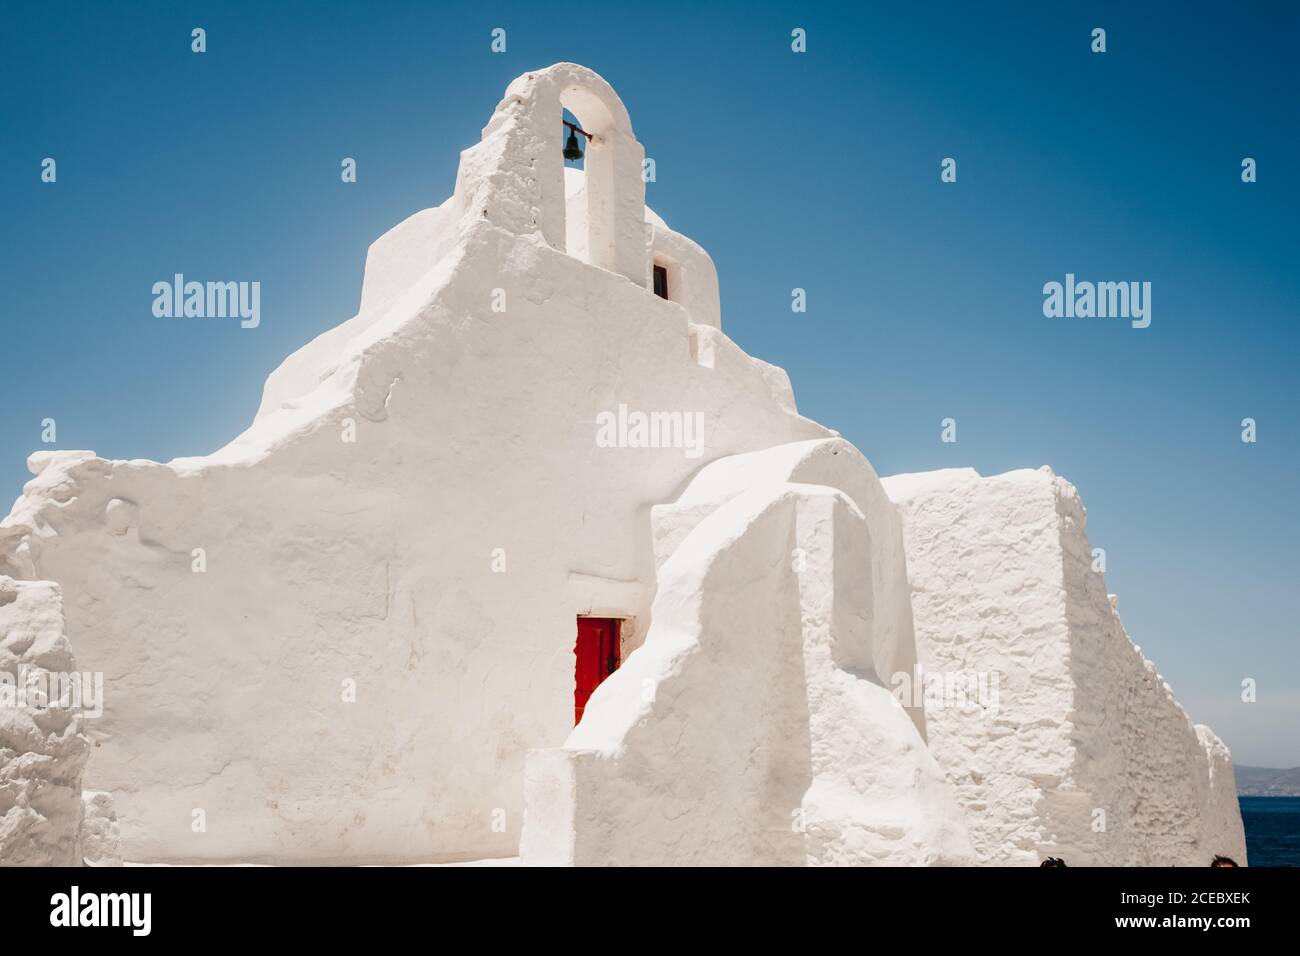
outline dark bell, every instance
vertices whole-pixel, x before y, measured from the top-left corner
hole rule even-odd
[[[565,160],[572,161],[576,161],[583,158],[583,153],[580,147],[574,131],[570,130],[568,139],[563,150],[563,156]]]

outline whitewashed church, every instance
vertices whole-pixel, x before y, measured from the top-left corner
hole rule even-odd
[[[1206,865],[1216,853],[1246,861],[1230,757],[1211,730],[1194,724],[1127,635],[1091,557],[1076,489],[1044,468],[985,478],[964,469],[880,479],[858,448],[798,412],[786,373],[742,351],[723,331],[719,278],[707,253],[644,206],[643,152],[619,96],[593,71],[566,62],[517,77],[462,160],[452,197],[399,223],[369,247],[359,314],[300,348],[268,378],[254,423],[213,455],[167,462],[104,460],[87,451],[41,452],[28,459],[33,478],[0,526],[0,672],[103,673],[103,715],[30,704],[0,710],[0,863],[230,862],[342,864],[514,860],[527,864],[1036,865],[1049,854],[1074,865]]]

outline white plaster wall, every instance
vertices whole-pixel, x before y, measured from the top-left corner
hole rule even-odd
[[[509,146],[529,129],[559,127],[528,115],[529,95],[510,95],[489,124],[482,144],[464,153],[455,197],[437,215],[452,239],[415,224],[388,237],[367,265],[366,311],[307,346],[271,375],[254,425],[214,455],[163,464],[68,455],[45,459],[0,530],[0,568],[58,581],[65,589],[69,632],[86,667],[105,671],[111,706],[96,726],[87,785],[113,793],[127,860],[356,861],[514,855],[521,823],[523,755],[528,748],[559,745],[571,729],[575,618],[596,593],[647,624],[655,582],[648,513],[712,458],[830,434],[774,397],[770,374],[719,333],[711,368],[692,357],[687,312],[624,275],[568,257],[530,218],[547,194]],[[621,403],[640,410],[700,412],[705,422],[704,457],[691,459],[680,449],[597,448],[594,418]],[[418,248],[431,242],[449,250],[424,272]],[[508,311],[492,311],[492,289],[506,289]],[[637,209],[640,263],[645,264],[644,212]],[[191,828],[195,808],[206,811],[206,833]],[[491,570],[496,548],[504,549],[506,572]],[[206,571],[193,572],[195,548],[205,550]],[[344,702],[345,681],[355,682],[356,702]],[[349,421],[356,427],[354,444],[341,440]]]
[[[955,864],[974,862],[974,854],[952,792],[909,717],[871,676],[872,593],[868,563],[874,529],[845,493],[823,486],[776,482],[758,485],[733,497],[696,525],[663,565],[646,644],[592,694],[584,719],[561,748],[531,754],[526,781],[527,811],[521,857],[528,864],[746,865]],[[790,555],[798,549],[804,556],[796,570]]]
[[[719,287],[716,269],[709,254],[694,241],[668,227],[663,220],[646,205],[644,213],[650,244],[647,262],[665,265],[669,271],[669,298],[684,308],[691,323],[721,329],[721,313]],[[566,252],[589,262],[586,176],[582,170],[566,166],[565,171],[566,203]]]
[[[786,482],[824,485],[844,491],[862,512],[871,531],[860,569],[871,590],[869,630],[863,658],[848,665],[879,677],[883,684],[894,672],[911,670],[915,661],[915,645],[900,519],[869,462],[852,444],[837,436],[792,443],[764,450],[721,458],[703,467],[675,501],[652,508],[652,530],[656,562],[662,564],[702,519],[742,492],[761,485]],[[924,714],[920,708],[907,708],[919,731],[925,736]]]
[[[1017,471],[984,479],[968,468],[883,479],[902,515],[919,659],[929,672],[996,672],[999,676],[997,707],[986,712],[926,707],[930,746],[958,792],[979,858],[985,863],[1035,865],[1046,855],[1063,856],[1068,864],[1205,866],[1219,852],[1245,862],[1244,839],[1227,750],[1207,729],[1194,726],[1154,667],[1129,640],[1106,593],[1103,575],[1093,571],[1083,506],[1074,487],[1046,469]],[[1104,831],[1094,830],[1097,810],[1104,811]]]
[[[48,581],[18,581],[0,574],[0,671],[11,676],[13,697],[0,699],[0,866],[79,866],[78,838],[82,817],[82,773],[87,757],[87,739],[82,733],[84,722],[81,707],[45,706],[39,699],[19,699],[16,688],[33,675],[44,684],[50,674],[74,675],[78,668],[66,636],[58,586]]]
[[[651,257],[654,264],[661,264],[667,269],[669,298],[683,304],[693,323],[721,328],[721,314],[720,297],[716,268],[705,250],[692,240],[670,229],[661,221],[651,224]]]
[[[378,315],[431,270],[450,250],[456,234],[452,218],[455,210],[449,201],[439,206],[419,211],[389,230],[372,244],[367,253],[359,313],[370,315]]]
[[[120,829],[117,820],[112,795],[103,791],[86,790],[82,792],[83,817],[79,844],[79,852],[84,865],[98,867],[111,867],[122,866]]]

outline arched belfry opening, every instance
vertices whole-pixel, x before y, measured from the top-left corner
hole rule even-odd
[[[545,153],[536,160],[543,193],[542,216],[553,221],[542,222],[542,231],[552,245],[594,265],[622,275],[647,288],[650,280],[645,219],[645,188],[642,176],[644,150],[633,134],[628,113],[611,86],[591,70],[574,64],[558,64],[532,75],[531,120],[541,135],[537,139]],[[580,174],[580,195],[574,195],[584,221],[576,231],[568,228],[564,149],[572,134],[583,152],[582,162],[572,164],[569,179]]]
[[[472,215],[521,232],[538,232],[552,247],[623,276],[648,290],[651,274],[643,172],[644,150],[633,134],[629,114],[610,85],[592,70],[573,63],[560,63],[515,79],[484,131],[483,141],[463,155],[456,192]],[[566,174],[564,152],[571,128],[563,124],[568,118],[583,134],[577,137],[582,151],[580,208],[584,222],[579,237],[570,242],[566,219]]]
[[[617,242],[620,187],[626,185],[618,181],[615,167],[617,150],[627,145],[620,138],[614,117],[599,96],[582,86],[568,86],[559,93],[562,112],[575,118],[577,131],[562,124],[561,134],[566,143],[571,136],[584,150],[580,173],[573,165],[566,174],[566,180],[580,174],[583,179],[578,197],[582,221],[576,229],[568,223],[570,205],[566,202],[566,251],[593,264],[618,272]],[[570,184],[566,181],[566,197],[570,191]]]
[[[596,137],[583,128],[577,116],[564,108],[561,135],[564,142],[562,153],[564,160],[565,218],[564,249],[569,255],[587,262],[591,262],[589,200],[586,171],[588,159],[591,155],[591,141]],[[595,159],[600,160],[599,147]],[[575,154],[581,154],[581,158],[575,158]]]

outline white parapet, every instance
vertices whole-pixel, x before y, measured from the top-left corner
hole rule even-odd
[[[1035,865],[1046,855],[1061,857],[1070,865],[1206,866],[1217,853],[1245,862],[1246,850],[1229,754],[1208,728],[1194,726],[1167,684],[1127,637],[1085,534],[1085,511],[1075,487],[1045,468],[983,478],[969,468],[896,476],[882,482],[902,515],[919,659],[927,684],[926,716],[932,750],[956,788],[978,853],[983,863]],[[995,693],[978,700],[965,693],[982,679]]]

